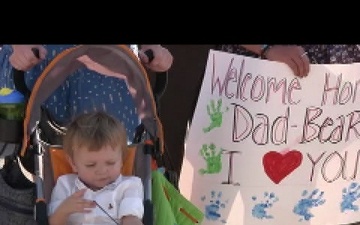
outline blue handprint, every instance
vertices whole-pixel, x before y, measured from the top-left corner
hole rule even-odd
[[[341,208],[341,212],[345,212],[343,211],[348,210],[358,211],[359,209],[360,208],[356,205],[354,205],[354,202],[360,198],[360,185],[354,182],[350,184],[348,188],[344,188],[342,192],[343,193],[342,196]]]
[[[255,205],[252,210],[252,213],[253,217],[260,219],[272,219],[273,217],[273,216],[268,214],[266,211],[274,205],[272,204],[278,201],[278,199],[273,192],[269,193],[268,192],[264,192],[264,201],[262,201],[259,203],[255,204]],[[253,201],[256,201],[258,197],[254,196],[252,198]]]
[[[216,221],[220,219],[220,222],[225,223],[227,222],[223,219],[220,218],[222,217],[220,211],[220,210],[225,208],[226,206],[227,201],[226,200],[224,204],[221,200],[222,196],[222,192],[220,190],[217,194],[215,191],[211,191],[211,197],[209,201],[209,204],[205,206],[205,218],[209,220]],[[205,201],[207,197],[203,196],[200,200]]]
[[[308,191],[306,190],[303,191],[302,196],[305,198],[300,199],[298,203],[295,206],[293,210],[294,213],[299,215],[303,217],[298,221],[306,220],[307,221],[311,219],[314,215],[310,212],[310,208],[317,207],[324,204],[327,201],[323,199],[322,200],[324,192],[322,190],[320,193],[319,189],[315,189],[310,193],[308,197],[305,196],[308,195]]]

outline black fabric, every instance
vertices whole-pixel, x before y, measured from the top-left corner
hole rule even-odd
[[[21,143],[23,135],[23,120],[8,120],[1,118],[0,119],[0,142],[17,143]]]
[[[6,183],[1,175],[0,177],[0,225],[33,225],[37,224],[34,219],[33,213],[34,205],[34,191],[35,191],[34,187],[25,188],[19,189],[15,189],[11,186],[9,186],[7,182]],[[3,170],[0,171],[3,172]]]
[[[22,190],[34,187],[34,183],[33,183],[27,179],[23,172],[22,172],[16,156],[17,155],[13,154],[6,157],[5,157],[4,161],[4,165],[1,169],[0,172],[1,176],[6,183],[11,187],[17,190]]]

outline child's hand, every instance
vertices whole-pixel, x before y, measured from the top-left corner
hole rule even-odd
[[[130,215],[128,216],[123,216],[121,219],[121,224],[124,225],[143,225],[142,220],[135,216]]]
[[[65,215],[69,215],[73,213],[84,213],[91,212],[91,208],[97,207],[96,206],[95,202],[91,200],[87,200],[83,198],[86,189],[83,189],[76,192],[67,198],[58,208],[56,213],[62,214]]]

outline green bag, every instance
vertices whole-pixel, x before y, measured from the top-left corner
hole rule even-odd
[[[201,224],[201,223],[205,215],[194,205],[184,197],[181,194],[164,176],[160,171],[156,170],[152,172],[152,194],[154,210],[154,217],[155,221],[154,225],[190,225]]]

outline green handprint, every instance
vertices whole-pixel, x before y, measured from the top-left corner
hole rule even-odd
[[[214,100],[212,100],[210,101],[210,105],[211,106],[207,105],[207,112],[210,117],[211,121],[210,125],[208,127],[204,128],[203,127],[203,132],[206,133],[210,131],[216,127],[220,127],[222,124],[223,113],[229,110],[227,106],[224,112],[221,112],[222,103],[222,99],[219,99],[217,102],[217,107],[215,107]]]
[[[205,169],[200,169],[199,172],[202,175],[206,173],[209,174],[219,173],[221,171],[222,167],[221,155],[223,150],[224,149],[220,149],[220,151],[216,152],[216,146],[212,143],[208,146],[205,144],[203,144],[201,149],[200,151],[200,155],[205,159],[207,166],[207,168]]]

